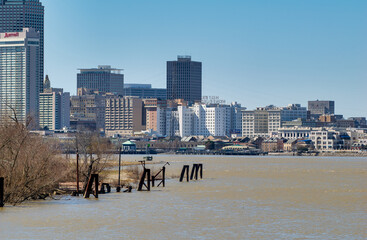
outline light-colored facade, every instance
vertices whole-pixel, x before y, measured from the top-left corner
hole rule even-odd
[[[166,126],[157,128],[157,130],[161,135],[172,136],[177,136],[184,137],[193,135],[200,136],[230,136],[236,126],[241,123],[241,119],[237,116],[239,112],[234,111],[234,107],[236,110],[240,109],[240,105],[230,105],[210,104],[196,103],[192,106],[185,106],[167,107],[166,109],[158,108],[160,115],[157,114],[157,126]],[[166,118],[163,118],[164,114]]]
[[[144,104],[144,108],[146,113],[146,130],[149,130],[161,132],[164,124],[162,123],[165,122],[161,119],[165,118],[165,114],[162,110],[166,109],[167,105],[167,101],[166,100],[162,100],[155,98],[156,99],[152,98],[150,99],[145,99],[143,100]]]
[[[105,126],[105,132],[107,136],[112,136],[118,134],[124,136],[130,136],[137,132],[144,130],[145,126],[143,124],[143,103],[141,99],[132,97],[107,97],[106,100]]]
[[[286,121],[291,121],[297,119],[307,119],[307,109],[304,107],[302,107],[298,104],[292,104],[285,107],[276,107],[274,106],[260,107],[255,110],[248,110],[242,111],[242,135],[248,137],[266,137],[270,136],[280,128],[282,127],[282,123]]]
[[[45,88],[45,92],[40,94],[40,102],[39,121],[41,129],[46,127],[50,130],[57,130],[61,129],[65,127],[70,127],[70,93],[66,92],[64,94],[63,89],[49,88]]]
[[[241,106],[241,104],[236,103],[238,102],[233,102],[232,104],[231,102],[230,108],[228,108],[230,111],[231,116],[230,117],[230,125],[229,130],[230,128],[230,133],[227,135],[236,135],[237,137],[241,137],[242,135],[242,111],[246,110],[246,108]]]
[[[25,123],[28,116],[31,116],[36,124],[38,123],[40,77],[41,62],[40,59],[40,35],[32,28],[24,28],[22,32],[10,32],[0,33],[0,119],[3,119],[13,115],[11,108],[15,110],[18,121]]]
[[[228,119],[228,114],[230,117],[230,112],[228,112],[226,107],[222,106],[213,106],[202,104],[196,104],[191,108],[193,108],[194,118],[194,122],[193,135],[212,136],[226,136],[228,133],[228,123],[230,123],[230,119]]]
[[[282,127],[277,130],[277,137],[287,139],[308,139],[310,135],[311,129],[312,128],[306,127]]]
[[[344,149],[350,149],[352,144],[351,138],[345,130],[330,128],[314,128],[310,133],[310,138],[312,141],[314,145],[316,150],[327,151],[331,150]]]
[[[43,92],[43,85],[44,63],[44,7],[40,1],[41,0],[0,0],[0,29],[6,32],[22,32],[23,28],[31,28],[35,29],[35,32],[39,33],[39,65],[38,63],[39,71],[38,69],[39,75],[38,84],[39,88],[38,92],[40,93]]]

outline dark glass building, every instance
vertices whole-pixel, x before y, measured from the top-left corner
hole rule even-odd
[[[77,74],[77,88],[85,88],[98,91],[107,93],[107,92],[111,93],[115,93],[123,97],[124,89],[124,76],[125,75],[121,74],[122,69],[111,68],[111,66],[106,65],[102,66],[98,66],[98,68],[84,69],[80,69],[80,73]]]
[[[124,96],[134,96],[147,99],[148,98],[155,98],[164,100],[167,99],[167,90],[163,88],[152,88],[151,84],[124,84]]]
[[[178,56],[177,61],[167,61],[167,99],[171,100],[174,99],[184,99],[190,103],[194,103],[196,101],[201,101],[202,97],[202,62],[191,61],[191,56]]]
[[[335,103],[334,101],[324,100],[318,101],[320,100],[315,100],[317,101],[308,101],[308,111],[310,111],[311,116],[314,117],[318,118],[319,116],[327,114],[335,114]]]
[[[23,28],[33,28],[40,33],[40,45],[39,84],[40,91],[38,92],[43,92],[44,60],[44,7],[39,0],[0,0],[0,31],[1,29],[5,32],[19,32],[23,31]]]

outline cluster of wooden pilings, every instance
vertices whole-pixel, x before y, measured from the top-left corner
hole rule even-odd
[[[193,165],[190,176],[190,180],[194,180],[192,179],[198,180],[198,176],[200,173],[200,179],[204,178],[203,177],[203,164],[199,163],[201,164],[193,164]],[[180,178],[180,182],[182,182],[186,173],[186,181],[189,182],[189,170],[190,166],[188,165],[184,165],[181,172]]]
[[[140,161],[143,167],[143,172],[139,182],[137,191],[150,191],[152,187],[158,187],[160,186],[165,187],[166,173],[166,165],[169,165],[168,161],[155,175],[151,174],[151,169],[145,168],[145,161]],[[91,194],[96,198],[98,198],[98,194],[109,193],[111,192],[111,186],[106,183],[102,183],[99,191],[99,178],[98,174],[91,174],[87,184],[85,192],[83,194],[83,198],[89,198]],[[182,182],[186,174],[186,181],[188,182],[193,179],[198,180],[199,176],[201,180],[203,177],[203,164],[197,163],[193,165],[189,178],[190,166],[188,165],[184,165],[181,172],[180,178],[180,182]],[[4,207],[4,178],[0,176],[0,207]],[[79,174],[77,169],[77,191],[73,194],[74,196],[79,195]],[[129,186],[122,192],[131,192],[132,188],[133,187]],[[116,192],[120,192],[121,188],[119,184],[116,189]],[[77,160],[79,159],[77,154]],[[120,175],[119,178],[120,181]]]
[[[165,171],[166,173],[166,168],[165,166],[170,164],[168,162],[155,174],[151,176],[151,170],[145,167],[145,161],[140,161],[143,167],[143,172],[139,182],[138,189],[136,190],[141,191],[150,191],[151,187],[155,187],[155,182],[158,181],[157,187],[159,187],[161,184],[163,188],[164,186],[165,188],[165,182],[166,176]]]

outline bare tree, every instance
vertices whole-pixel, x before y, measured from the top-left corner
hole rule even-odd
[[[26,125],[19,122],[14,110],[14,114],[11,119],[2,121],[0,127],[0,176],[5,177],[5,194],[4,198],[5,202],[12,204],[17,204],[30,199],[37,199],[43,196],[47,196],[55,187],[62,176],[64,171],[67,167],[66,162],[60,159],[57,148],[52,144],[44,142],[42,137],[30,133]]]
[[[83,192],[85,191],[88,180],[91,174],[99,174],[108,166],[108,162],[111,158],[113,154],[112,153],[113,146],[107,139],[100,137],[97,133],[87,132],[82,132],[77,134],[76,141],[75,143],[77,152],[81,155],[81,163],[80,170],[81,174],[84,178]]]

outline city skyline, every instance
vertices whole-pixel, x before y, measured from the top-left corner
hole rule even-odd
[[[42,2],[46,8],[45,23],[45,73],[49,75],[54,87],[61,87],[75,95],[76,75],[77,69],[107,64],[124,69],[125,83],[148,83],[158,88],[165,86],[166,61],[175,60],[177,55],[191,55],[193,59],[203,63],[203,95],[216,95],[228,102],[237,101],[249,109],[272,104],[283,107],[291,103],[299,103],[306,107],[308,100],[335,100],[335,114],[342,114],[346,117],[357,116],[367,116],[367,107],[362,104],[367,98],[363,91],[367,86],[365,64],[367,57],[367,33],[362,31],[367,21],[365,15],[367,3],[363,1],[355,1],[351,4],[343,1],[309,1],[305,2],[283,1],[271,2],[241,1],[231,1],[210,3],[206,1],[198,3],[190,1],[184,3],[164,1],[139,3],[112,1],[107,6],[95,1],[73,1],[68,0],[61,2]]]

